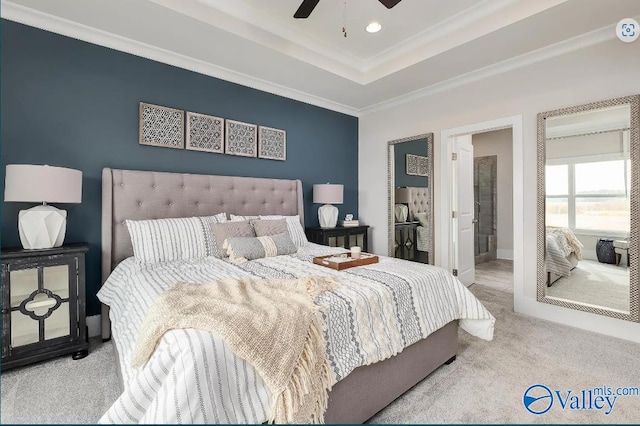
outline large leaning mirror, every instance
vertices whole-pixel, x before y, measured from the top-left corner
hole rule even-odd
[[[537,300],[552,304],[631,321],[639,321],[638,249],[640,154],[639,95],[605,101],[542,113],[538,114],[538,267]]]
[[[390,141],[388,145],[388,199],[389,229],[388,238],[389,256],[417,262],[433,264],[434,243],[433,238],[433,209],[431,181],[433,174],[433,133],[429,133],[402,139]]]

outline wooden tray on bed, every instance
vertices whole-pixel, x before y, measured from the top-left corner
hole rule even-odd
[[[379,262],[378,256],[368,253],[361,252],[360,258],[356,259],[351,259],[351,252],[346,253],[313,257],[313,263],[316,264],[337,270],[341,270],[353,267],[377,263]],[[340,260],[332,260],[333,257],[342,259]]]

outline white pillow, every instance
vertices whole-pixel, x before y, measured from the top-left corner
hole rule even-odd
[[[225,212],[214,216],[200,217],[159,219],[135,221],[127,219],[126,223],[131,239],[134,256],[139,263],[152,263],[202,258],[211,255],[212,239],[210,227],[211,223],[222,223],[227,221]]]
[[[234,222],[241,221],[245,221],[250,220],[259,219],[259,216],[255,215],[256,216],[245,216],[230,214],[230,221]]]
[[[292,216],[274,215],[260,215],[259,218],[263,220],[267,220],[286,219],[287,223],[287,226],[291,239],[298,248],[304,246],[309,243],[304,230],[301,224],[299,215]]]
[[[414,216],[419,222],[421,226],[426,227],[430,226],[429,225],[428,220],[428,216],[427,212],[421,212],[419,213],[415,213]]]

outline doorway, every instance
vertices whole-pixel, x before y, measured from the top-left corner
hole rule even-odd
[[[458,273],[461,265],[473,264],[474,271],[473,277],[460,277],[462,282],[468,286],[477,282],[489,282],[500,283],[498,290],[513,291],[515,300],[522,293],[523,271],[522,265],[523,259],[522,185],[523,179],[521,168],[512,166],[522,161],[522,116],[514,116],[446,130],[441,133],[440,168],[441,189],[440,232],[441,266]],[[491,209],[476,210],[476,201],[482,202],[483,192],[478,193],[478,201],[475,197],[475,171],[460,170],[460,164],[457,149],[461,140],[469,140],[475,137],[490,137],[493,131],[503,131],[510,134],[509,139],[510,154],[501,154],[488,153],[482,149],[476,149],[473,157],[487,157],[491,155],[497,155],[497,164],[501,156],[508,160],[512,168],[501,174],[499,164],[496,165],[495,180],[491,175],[491,166],[487,166],[489,173],[485,172],[490,188],[492,178],[496,183],[496,200],[489,203],[486,189],[484,199]],[[474,208],[473,214],[474,238],[470,251],[464,240],[464,226],[460,222],[461,212],[457,211],[465,202],[459,198],[464,196],[465,191],[471,199],[470,203]],[[501,209],[511,214],[511,220],[503,224],[503,240],[510,239],[510,245],[500,245],[500,221],[499,192],[501,183],[509,183],[508,194],[511,199],[508,207]],[[489,239],[495,247],[495,258],[478,264],[479,268],[475,271],[476,261],[476,241],[479,245],[486,240],[487,252],[490,254]],[[496,227],[495,234],[491,228],[486,232],[474,232],[481,227],[475,220],[481,221],[481,214],[485,214],[485,224],[484,229]],[[465,189],[461,179],[468,181],[467,185],[472,189]],[[473,167],[475,160],[470,163],[466,160],[466,167]],[[493,215],[496,219],[490,220]]]

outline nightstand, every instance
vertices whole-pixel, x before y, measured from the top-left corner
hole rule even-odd
[[[74,359],[84,358],[88,353],[85,308],[85,254],[88,250],[88,245],[84,243],[77,243],[49,249],[30,250],[18,249],[2,249],[2,329],[1,368],[4,370],[71,353]]]
[[[420,222],[395,222],[394,242],[395,252],[394,257],[402,259],[424,263],[429,263],[427,252],[422,252],[417,250],[417,228]]]
[[[360,246],[363,252],[368,252],[368,232],[369,226],[363,225],[358,226],[348,227],[339,226],[332,228],[311,227],[305,229],[308,240],[314,243],[335,247],[342,247],[349,249],[353,246]]]

